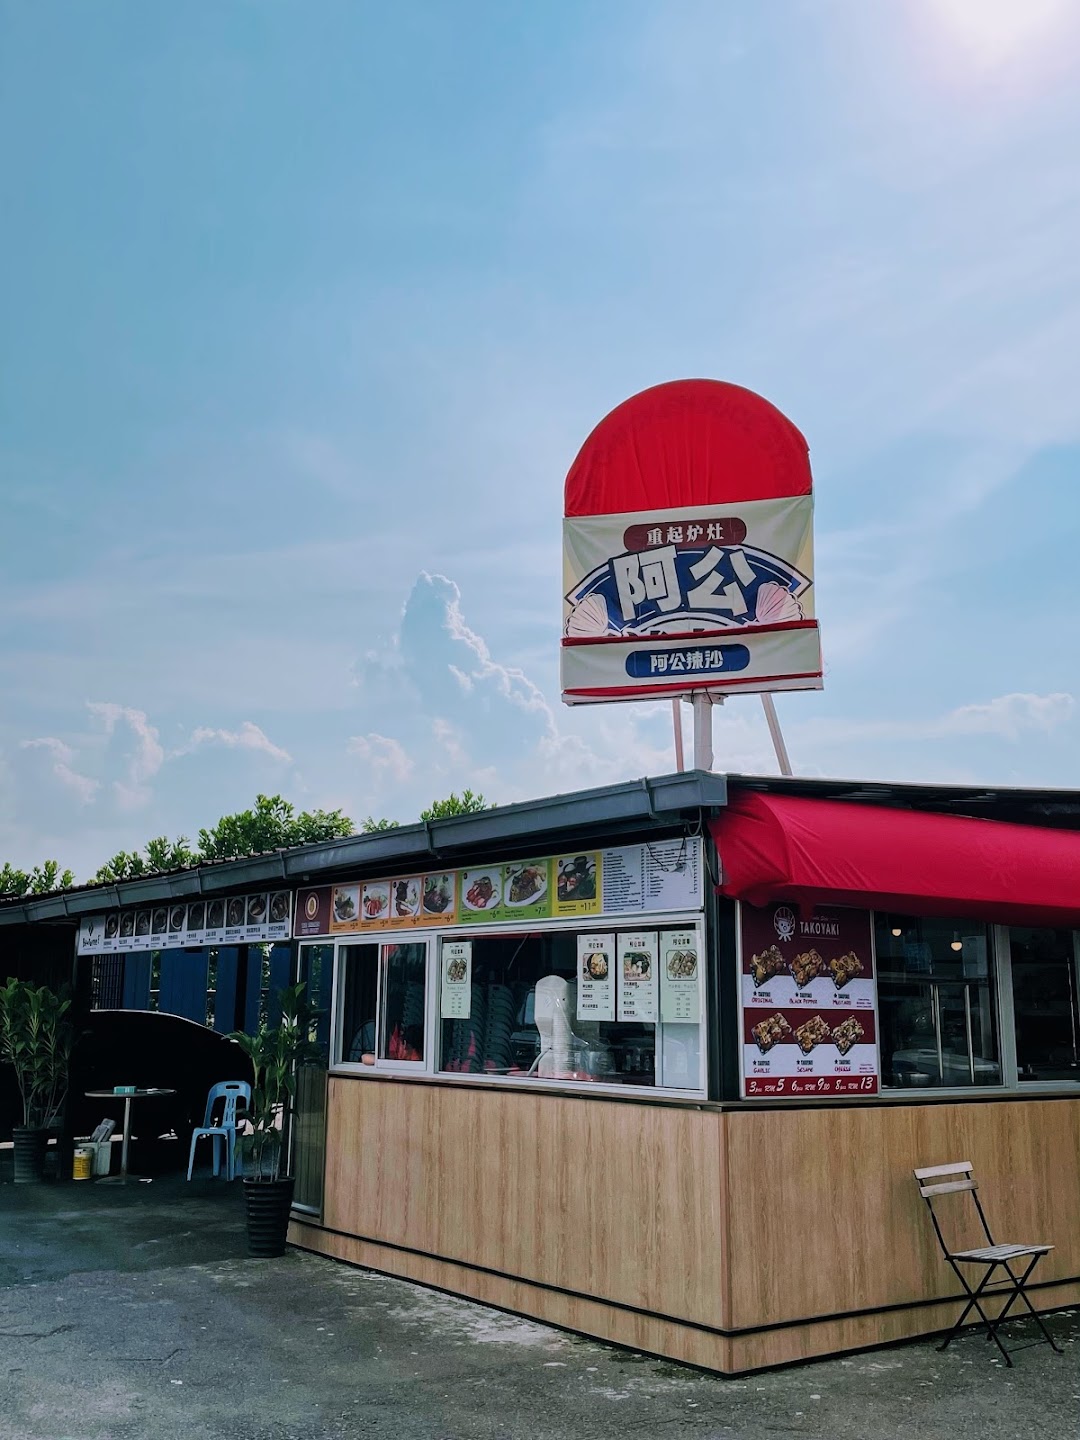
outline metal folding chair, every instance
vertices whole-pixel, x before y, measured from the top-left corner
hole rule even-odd
[[[998,1330],[1009,1318],[1009,1313],[1018,1299],[1025,1306],[1042,1333],[1043,1338],[1056,1353],[1062,1354],[1028,1298],[1025,1287],[1038,1261],[1055,1247],[1048,1245],[998,1244],[994,1241],[979,1196],[971,1162],[964,1161],[913,1170],[921,1194],[927,1205],[942,1252],[955,1273],[968,1297],[968,1303],[939,1349],[944,1351],[963,1327],[973,1308],[987,1330],[987,1338],[994,1341],[1008,1366],[1012,1366],[1010,1354],[999,1338]],[[951,1250],[946,1241],[934,1204],[935,1196],[965,1192],[971,1195],[988,1245],[962,1250]],[[982,1303],[991,1296],[1000,1295],[1004,1291],[1008,1296],[996,1317],[991,1320]],[[986,1267],[983,1277],[973,1289],[960,1265],[981,1265]],[[1026,1261],[1019,1274],[1012,1268],[1013,1262]],[[991,1279],[999,1268],[1005,1271],[1005,1276]],[[1021,1344],[1012,1350],[1029,1348]],[[1036,1339],[1028,1344],[1043,1343]]]

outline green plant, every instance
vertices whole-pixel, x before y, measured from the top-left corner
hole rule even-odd
[[[66,1098],[73,1034],[68,1015],[72,1000],[65,994],[58,995],[47,986],[36,987],[25,981],[12,978],[0,990],[0,1058],[14,1067],[23,1106],[24,1125],[29,1128],[46,1128],[55,1121]]]
[[[311,1015],[302,1003],[303,982],[281,990],[280,998],[280,1021],[276,1026],[262,1025],[254,1036],[236,1031],[232,1036],[250,1058],[254,1072],[251,1104],[245,1116],[253,1131],[250,1142],[253,1178],[258,1181],[286,1178],[289,1171],[288,1124],[294,1108],[297,1067],[321,1059],[321,1049],[310,1037]]]

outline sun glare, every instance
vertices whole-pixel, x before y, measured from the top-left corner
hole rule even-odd
[[[1072,0],[925,0],[926,7],[936,26],[978,66],[992,68],[1018,58],[1050,40],[1059,23],[1069,14]]]

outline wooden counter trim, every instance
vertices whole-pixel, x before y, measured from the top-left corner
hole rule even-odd
[[[731,1328],[711,1325],[639,1306],[507,1272],[472,1262],[430,1253],[410,1246],[335,1229],[293,1209],[290,1226],[300,1226],[342,1239],[465,1270],[517,1285],[523,1285],[578,1301],[594,1303],[612,1309],[724,1338],[736,1338],[870,1317],[892,1313],[952,1304],[959,1305],[968,1298],[963,1294],[927,1297],[886,1305],[790,1319],[754,1326]],[[1030,1292],[1062,1285],[1080,1285],[1080,1275],[1030,1283],[1025,1288]],[[990,1294],[987,1299],[1004,1298]]]
[[[570,1082],[564,1087],[533,1080],[508,1081],[497,1077],[465,1076],[440,1073],[413,1075],[374,1069],[334,1066],[328,1072],[330,1079],[372,1083],[406,1083],[411,1085],[497,1093],[542,1094],[583,1101],[611,1101],[615,1103],[697,1110],[712,1113],[730,1113],[835,1109],[853,1109],[909,1107],[915,1108],[936,1105],[1007,1103],[1080,1099],[1080,1080],[1062,1089],[1034,1089],[986,1088],[970,1092],[959,1089],[915,1094],[912,1090],[889,1089],[872,1096],[836,1096],[713,1100],[696,1093],[685,1095],[644,1086],[591,1088],[580,1082]]]

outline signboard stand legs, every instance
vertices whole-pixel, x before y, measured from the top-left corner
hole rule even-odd
[[[672,705],[676,769],[680,774],[685,768],[683,730],[681,706],[681,700],[677,698],[672,700]]]
[[[761,700],[781,774],[786,777],[791,776],[793,772],[773,700],[772,694],[767,692],[761,692]]]
[[[713,766],[712,708],[714,703],[723,703],[723,697],[714,697],[704,691],[697,691],[693,694],[692,701],[694,721],[694,768],[709,771]]]

